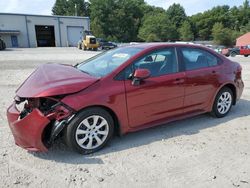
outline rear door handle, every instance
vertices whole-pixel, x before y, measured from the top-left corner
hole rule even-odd
[[[182,78],[176,78],[176,81],[175,79],[174,84],[180,84],[184,83],[184,79]]]
[[[214,69],[212,72],[212,74],[216,74],[217,73]]]

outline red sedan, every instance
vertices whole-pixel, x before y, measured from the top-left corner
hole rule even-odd
[[[119,48],[102,53],[75,66],[52,64],[43,65],[33,72],[29,77],[17,90],[14,103],[8,108],[7,113],[9,125],[14,137],[16,144],[28,150],[37,151],[46,151],[56,138],[62,135],[70,147],[83,154],[89,154],[102,148],[111,138],[115,134],[123,134],[143,129],[208,112],[219,118],[226,116],[241,96],[244,86],[241,76],[242,69],[240,65],[207,48],[195,45],[173,44],[141,44]]]

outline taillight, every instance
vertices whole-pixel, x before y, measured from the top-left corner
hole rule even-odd
[[[242,67],[243,66],[239,65],[237,67],[236,73],[236,77],[237,79],[241,79],[242,77]]]

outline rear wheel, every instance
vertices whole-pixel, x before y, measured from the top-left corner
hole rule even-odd
[[[213,109],[212,114],[216,117],[221,118],[227,115],[229,112],[232,106],[233,102],[233,94],[231,89],[227,87],[223,87],[219,92],[216,97],[213,105]]]
[[[248,57],[250,55],[245,55],[243,56]]]
[[[85,110],[78,114],[71,122],[68,126],[66,130],[65,138],[67,145],[79,153],[84,154],[89,154],[95,152],[104,147],[111,138],[113,134],[114,130],[114,122],[111,116],[108,112],[101,108],[92,108]]]

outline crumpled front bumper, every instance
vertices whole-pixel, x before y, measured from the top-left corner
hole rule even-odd
[[[44,129],[50,122],[50,120],[46,117],[37,109],[33,109],[33,111],[25,117],[23,119],[19,119],[19,115],[20,113],[17,109],[15,103],[14,103],[8,108],[7,113],[7,115],[9,126],[11,130],[15,140],[15,143],[19,146],[30,151],[39,151],[44,152],[48,150],[42,141],[42,136]]]

